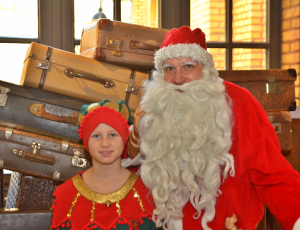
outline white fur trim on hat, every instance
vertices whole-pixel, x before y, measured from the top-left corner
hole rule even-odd
[[[213,56],[200,46],[198,44],[194,43],[195,44],[180,44],[170,45],[159,50],[155,53],[155,66],[156,70],[162,73],[163,72],[162,67],[164,61],[169,58],[180,58],[184,57],[191,58],[208,67],[214,67]]]

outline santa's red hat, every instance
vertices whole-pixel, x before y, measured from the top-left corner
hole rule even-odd
[[[165,37],[160,49],[155,53],[155,67],[158,71],[162,73],[162,67],[163,63],[166,59],[171,58],[189,57],[208,67],[213,67],[214,65],[212,55],[207,52],[207,48],[206,44],[205,35],[201,29],[199,28],[192,30],[187,26],[183,26],[179,28],[180,29],[175,28],[168,32]]]

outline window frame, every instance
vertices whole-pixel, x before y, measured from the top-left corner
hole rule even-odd
[[[0,43],[28,43],[35,42],[47,45],[74,53],[75,45],[80,45],[80,40],[74,38],[74,0],[38,0],[39,37],[36,39],[18,38],[0,37]],[[259,48],[266,49],[266,69],[281,69],[281,30],[282,18],[282,0],[275,1],[267,0],[267,37],[266,42],[232,42],[232,14],[232,0],[225,0],[226,14],[226,42],[207,42],[207,48],[226,48],[226,70],[232,70],[232,49],[237,48]],[[159,28],[172,29],[170,28],[179,27],[183,25],[190,25],[190,1],[182,0],[158,0],[159,12]],[[121,21],[121,0],[114,0],[114,20]]]
[[[267,35],[266,42],[232,42],[232,14],[233,0],[225,0],[226,16],[226,42],[207,42],[207,48],[222,48],[226,49],[226,55],[225,62],[226,70],[232,70],[232,50],[235,48],[255,48],[266,49],[266,69],[281,69],[281,26],[277,26],[282,24],[282,0],[275,1],[267,0],[266,2],[267,4],[266,11],[267,18],[266,23]],[[190,1],[182,0],[163,0],[161,6],[161,27],[168,29],[174,28],[178,28],[183,25],[187,25],[190,26]],[[173,8],[172,14],[168,13]],[[174,13],[176,9],[177,13]]]

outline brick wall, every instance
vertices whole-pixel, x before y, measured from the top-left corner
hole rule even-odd
[[[233,41],[238,42],[266,42],[266,10],[265,8],[266,4],[266,0],[252,0],[248,1],[240,0],[235,0],[233,3]],[[265,53],[266,53],[264,49],[243,49],[239,48],[233,50],[233,69],[237,70],[250,69],[265,69]]]
[[[197,27],[201,28],[206,35],[206,41],[225,41],[225,0],[191,0],[191,20],[190,25],[193,30]],[[213,55],[215,66],[218,69],[225,69],[225,49],[217,48],[207,50]]]
[[[233,40],[241,42],[261,42],[266,40],[265,9],[266,0],[235,0],[233,4]],[[205,32],[207,41],[225,41],[225,0],[191,0],[191,28],[200,27]],[[265,50],[261,49],[233,49],[233,69],[265,69]],[[225,69],[225,49],[207,49],[214,56],[215,65],[217,69]]]
[[[281,47],[282,53],[281,59],[282,63],[282,69],[286,69],[291,68],[296,69],[297,73],[297,80],[295,84],[296,90],[296,97],[300,97],[300,51],[299,47],[300,41],[300,0],[283,0],[282,3],[282,49]],[[296,100],[298,107],[300,104],[300,100]]]
[[[132,0],[133,6],[133,24],[144,25],[144,26],[155,27],[157,28],[158,26],[158,19],[157,4],[157,0]]]

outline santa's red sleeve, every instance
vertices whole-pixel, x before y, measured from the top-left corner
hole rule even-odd
[[[294,170],[288,161],[283,157],[277,135],[266,114],[259,102],[247,91],[238,87],[232,86],[231,83],[225,83],[229,95],[232,99],[232,104],[234,120],[233,141],[235,144],[234,150],[235,166],[240,174],[248,174],[252,185],[259,199],[268,207],[271,212],[281,224],[284,229],[292,230],[296,222],[300,217],[300,174]]]

